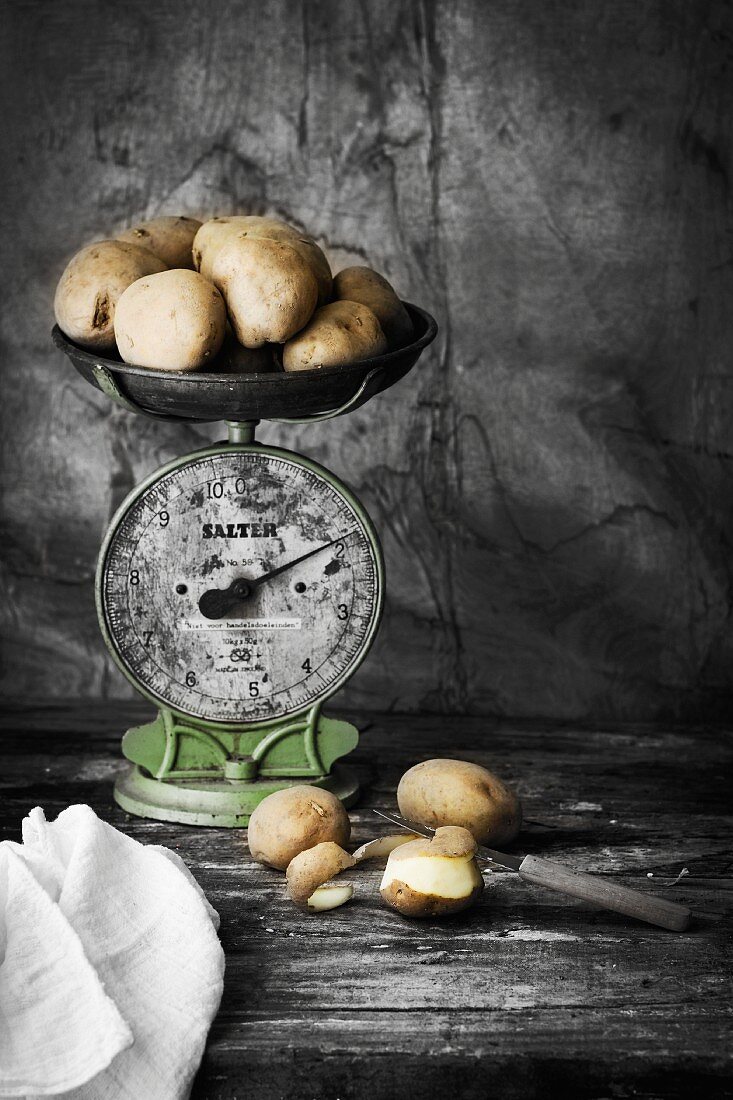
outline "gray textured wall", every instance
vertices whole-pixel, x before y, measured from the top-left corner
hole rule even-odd
[[[120,6],[74,0],[54,4],[10,0],[2,66],[5,99],[2,334],[3,572],[4,688],[9,695],[125,695],[130,691],[104,654],[93,610],[92,579],[97,547],[112,510],[130,487],[160,463],[206,441],[213,429],[158,425],[116,409],[80,379],[50,343],[52,292],[65,261],[78,246],[143,217],[163,213],[275,212],[300,222],[326,244],[336,267],[366,259],[388,275],[404,296],[432,310],[442,326],[439,342],[404,383],[352,416],[316,428],[262,427],[261,439],[301,448],[334,469],[360,492],[383,534],[388,567],[389,607],[378,644],[348,693],[351,704],[578,719],[721,716],[731,696],[731,517],[733,501],[733,282],[731,197],[732,45],[728,4],[677,0],[551,0],[303,2],[132,0]]]

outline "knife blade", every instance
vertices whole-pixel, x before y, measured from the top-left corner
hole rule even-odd
[[[507,870],[518,872],[523,858],[499,852],[482,845],[477,845],[477,858]],[[404,818],[397,814],[388,814],[373,808],[373,812],[394,824],[409,831],[427,837],[433,837],[435,830]]]
[[[477,845],[477,857],[490,865],[518,873],[523,881],[550,889],[673,931],[684,931],[688,926],[692,914],[688,907],[623,886],[611,879],[576,871],[552,861],[529,855],[522,857],[499,852],[482,845]],[[374,813],[400,827],[423,836],[431,837],[435,830],[395,814],[389,814],[373,809]]]

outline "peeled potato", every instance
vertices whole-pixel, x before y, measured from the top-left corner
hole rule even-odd
[[[190,371],[200,369],[216,356],[224,339],[226,324],[226,309],[220,292],[199,274],[190,270],[175,269],[165,271],[139,279],[124,291],[117,304],[114,328],[118,348],[124,362],[157,370]]]
[[[413,325],[405,307],[389,282],[375,270],[365,266],[353,266],[343,270],[336,275],[333,282],[333,300],[349,300],[368,306],[377,318],[386,338],[390,348],[399,348],[409,343],[413,336]]]
[[[181,216],[162,216],[138,224],[117,234],[117,239],[139,245],[148,249],[169,267],[193,269],[192,247],[195,236],[202,223],[194,219]]]
[[[283,351],[283,366],[286,371],[295,371],[342,365],[378,356],[387,352],[387,341],[375,316],[368,307],[354,302],[341,301],[329,304],[317,310],[309,324],[285,344]]]
[[[114,240],[104,240],[81,249],[70,261],[61,277],[55,293],[54,308],[57,323],[67,337],[86,348],[102,352],[115,350],[114,320],[116,307],[123,292],[133,283],[143,277],[166,270],[166,264],[147,249],[135,244]]]
[[[327,258],[313,238],[284,222],[270,217],[250,216],[233,216],[212,219],[202,225],[195,238],[193,246],[194,266],[207,278],[212,278],[215,261],[222,247],[231,240],[240,237],[261,237],[289,244],[298,252],[311,268],[318,284],[318,305],[324,304],[330,299],[332,288],[332,275]]]
[[[453,825],[467,829],[479,843],[501,846],[512,841],[518,835],[522,819],[521,805],[517,795],[489,770],[471,762],[448,759],[433,759],[415,765],[402,776],[397,789],[397,799],[400,812],[405,818],[435,829],[442,826]]]
[[[217,253],[213,268],[213,281],[225,298],[231,323],[237,338],[245,347],[256,348],[266,343],[283,343],[307,324],[316,306],[318,295],[317,281],[310,266],[295,249],[287,243],[265,238],[238,235],[225,243]]]
[[[483,889],[483,879],[475,859],[476,842],[468,830],[457,827],[443,827],[438,829],[432,839],[422,838],[403,844],[391,851],[380,887],[381,896],[387,904],[405,916],[422,918],[444,916],[461,911],[474,903]]]
[[[348,843],[351,829],[349,818],[340,800],[328,790],[308,785],[295,785],[273,793],[261,801],[251,815],[248,830],[248,845],[253,859],[284,871],[298,854],[323,842],[331,841],[342,848]]]

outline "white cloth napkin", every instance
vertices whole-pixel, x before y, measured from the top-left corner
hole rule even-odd
[[[218,916],[179,856],[163,847],[140,844],[98,818],[88,805],[73,805],[61,813],[55,822],[47,822],[41,808],[34,809],[22,824],[23,843],[0,842],[0,1097],[64,1096],[65,1100],[181,1100],[188,1096],[223,989],[224,955],[216,933]]]

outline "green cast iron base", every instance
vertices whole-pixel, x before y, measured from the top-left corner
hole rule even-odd
[[[262,722],[222,727],[214,723],[184,716],[161,706],[154,721],[129,729],[123,737],[122,751],[133,767],[118,779],[113,797],[126,812],[142,817],[203,826],[244,827],[256,805],[272,792],[297,784],[315,785],[331,791],[348,806],[356,800],[359,786],[351,770],[334,762],[357,746],[358,730],[348,722],[323,716],[318,702],[300,715]]]
[[[243,781],[220,779],[202,780],[156,780],[137,766],[132,766],[115,783],[114,798],[121,808],[132,815],[164,821],[170,821],[199,826],[228,827],[246,827],[251,813],[259,802],[273,792],[292,785],[305,783],[329,790],[342,800],[347,807],[353,805],[358,796],[359,786],[354,771],[346,765],[335,764],[328,775],[288,779],[282,778],[267,778]]]

